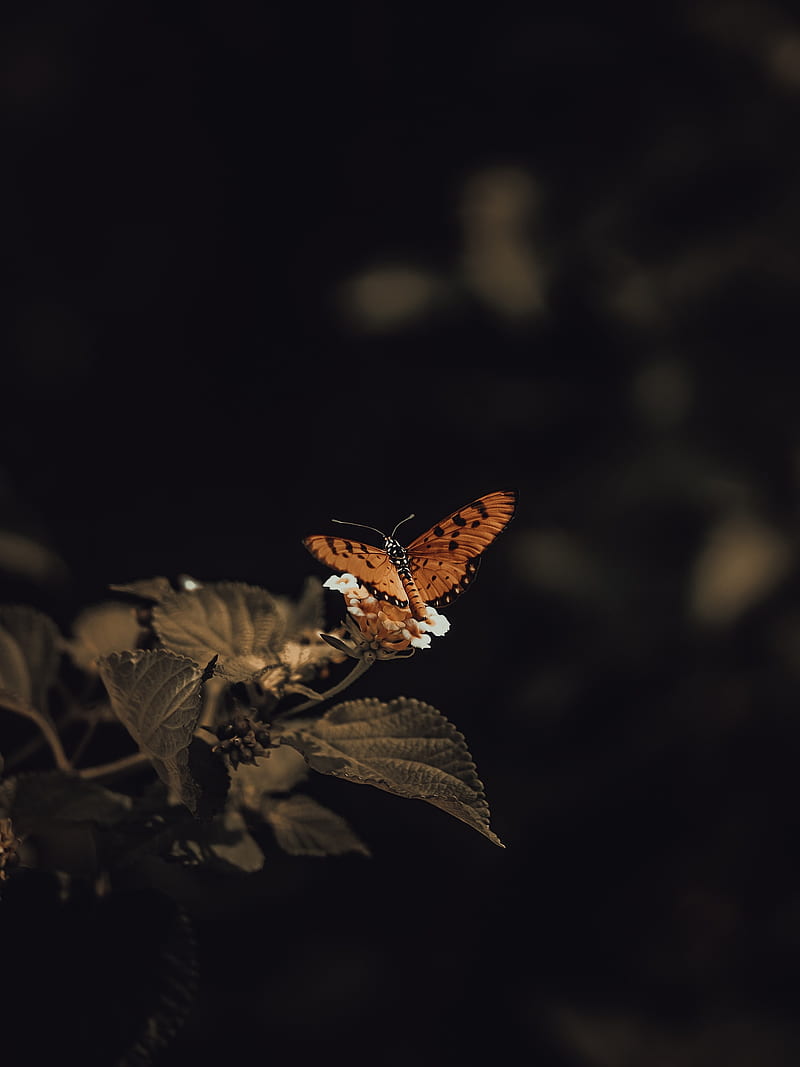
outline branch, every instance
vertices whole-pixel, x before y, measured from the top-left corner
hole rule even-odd
[[[357,660],[352,670],[336,685],[322,694],[316,694],[313,698],[290,709],[275,719],[284,719],[299,713],[337,695],[350,685],[369,669],[376,660],[372,657],[367,656]]]
[[[71,770],[71,764],[65,752],[54,724],[48,715],[19,699],[12,694],[5,691],[0,696],[2,706],[9,710],[29,719],[37,726],[50,749],[57,767],[61,770]]]
[[[130,772],[148,764],[150,759],[142,752],[137,752],[130,755],[111,762],[81,769],[76,771],[79,777],[86,779],[91,779],[121,775]]]

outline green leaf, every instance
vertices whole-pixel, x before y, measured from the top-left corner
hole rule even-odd
[[[353,658],[359,658],[358,654],[355,650],[353,646],[332,634],[323,633],[319,635],[323,641],[338,651]]]
[[[23,652],[15,638],[4,629],[0,628],[0,704],[9,698],[16,698],[15,702],[28,706],[32,704],[32,681],[26,660]]]
[[[112,601],[91,605],[78,615],[72,625],[73,639],[66,643],[70,655],[75,663],[86,671],[97,671],[97,659],[116,651],[136,648],[142,631],[136,617],[135,609],[128,604]]]
[[[38,588],[64,588],[70,577],[68,569],[63,559],[36,538],[5,528],[0,528],[0,570],[6,574],[34,582]],[[9,512],[5,509],[6,518]]]
[[[123,584],[115,584],[108,586],[112,591],[130,594],[148,600],[159,602],[166,597],[174,594],[174,590],[169,580],[165,577],[160,576],[150,579],[136,580],[132,582]]]
[[[209,821],[224,810],[231,783],[231,777],[221,754],[213,751],[211,746],[199,736],[193,736],[188,748],[188,768],[192,779],[199,786],[201,793],[200,801],[195,812],[197,818],[203,821]]]
[[[276,793],[287,793],[308,776],[308,767],[301,755],[291,747],[285,745],[269,751],[269,758],[261,759],[258,764],[240,764],[231,782],[230,798],[232,803],[260,813],[264,796]]]
[[[302,634],[313,633],[324,628],[324,594],[322,583],[316,577],[308,577],[305,582],[299,600],[295,602],[286,597],[273,597],[278,609],[284,617],[287,637],[296,637]]]
[[[218,671],[228,682],[249,681],[278,660],[278,654],[284,642],[284,625],[273,598],[266,590],[241,583],[221,582],[208,584],[189,592],[171,592],[159,601],[153,611],[153,625],[162,643],[173,651],[203,663],[218,655]]]
[[[207,672],[192,660],[163,649],[116,652],[98,661],[99,673],[106,687],[114,711],[144,753],[149,756],[160,778],[193,812],[197,810],[200,791],[190,772],[188,749],[200,715],[202,700],[202,685]]]
[[[198,811],[201,799],[201,790],[199,785],[192,776],[189,759],[189,752],[187,748],[163,759],[150,755],[151,762],[162,782],[167,786],[170,803],[178,802],[182,803],[195,815]]]
[[[57,771],[23,775],[4,781],[0,786],[0,814],[13,820],[14,832],[25,840],[26,864],[42,869],[62,871],[78,877],[92,877],[97,871],[96,826],[110,826],[127,816],[132,806],[130,798],[110,791],[95,783],[85,781],[76,776]]]
[[[192,660],[163,649],[113,652],[99,661],[99,670],[115,712],[142,749],[150,755],[166,759],[188,746],[200,715],[204,669]]]
[[[264,855],[260,847],[248,831],[244,818],[240,813],[234,810],[229,810],[210,826],[207,836],[207,844],[217,858],[248,873],[262,870],[264,863]]]
[[[60,654],[60,634],[55,624],[48,616],[26,605],[0,605],[0,689],[6,690],[43,713],[46,709],[46,694],[57,674]]]
[[[313,856],[339,855],[349,852],[358,852],[369,857],[370,853],[366,845],[360,841],[347,822],[342,817],[326,808],[307,795],[296,794],[282,799],[265,798],[262,804],[262,814],[271,827],[280,846],[289,854]]]
[[[126,815],[132,807],[131,798],[107,789],[98,784],[64,772],[50,772],[26,774],[5,780],[0,786],[0,813],[13,818],[15,827],[22,834],[34,833],[43,826],[55,822],[92,822],[105,826],[113,825]]]
[[[362,784],[368,784],[400,796],[425,800],[473,827],[497,845],[503,845],[489,827],[489,810],[483,787],[462,734],[434,707],[410,698],[399,698],[387,703],[372,698],[338,704],[313,723],[284,728],[280,739],[300,751],[313,770]]]

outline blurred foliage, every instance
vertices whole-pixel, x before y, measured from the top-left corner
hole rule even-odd
[[[242,907],[259,916],[239,950],[213,922],[201,929],[201,1006],[182,1035],[182,1055],[229,1054],[229,1017],[268,1019],[271,1051],[309,1059],[376,1035],[388,1064],[511,1056],[551,1067],[780,1066],[796,1062],[800,927],[795,770],[800,749],[796,692],[800,668],[797,551],[800,365],[796,358],[800,169],[795,145],[800,106],[800,21],[786,0],[707,0],[660,5],[498,5],[472,11],[355,3],[328,13],[239,2],[185,16],[167,4],[123,12],[90,1],[75,10],[47,4],[26,10],[4,34],[6,144],[13,188],[6,240],[14,266],[4,348],[0,562],[11,599],[30,599],[64,625],[109,582],[187,570],[294,591],[308,567],[299,540],[332,515],[387,528],[411,510],[430,519],[496,485],[519,485],[521,508],[502,545],[453,614],[461,625],[435,654],[404,665],[410,692],[457,715],[480,765],[505,853],[428,832],[425,813],[397,816],[378,793],[372,816],[394,847],[371,861],[276,859],[270,883]],[[356,821],[349,803],[329,781],[318,797]],[[263,919],[264,898],[291,910],[292,921]],[[369,692],[394,697],[388,664]]]

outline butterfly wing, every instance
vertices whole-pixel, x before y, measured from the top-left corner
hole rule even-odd
[[[384,550],[365,543],[337,536],[313,535],[304,539],[303,544],[314,557],[334,571],[351,574],[378,598],[403,607],[408,606],[408,599],[395,567]]]
[[[407,548],[412,575],[423,600],[434,608],[450,603],[471,583],[479,567],[480,556],[509,523],[516,509],[517,491],[511,490],[490,493],[457,510],[413,541]]]

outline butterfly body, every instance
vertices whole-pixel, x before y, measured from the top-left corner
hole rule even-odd
[[[481,554],[505,528],[513,516],[518,493],[512,490],[489,493],[454,512],[405,547],[391,535],[382,535],[382,549],[354,539],[324,535],[315,535],[305,539],[304,544],[313,556],[337,572],[351,573],[378,598],[411,610],[414,618],[421,621],[427,618],[427,605],[436,608],[449,603],[471,583],[478,569]]]
[[[394,568],[405,592],[409,606],[415,619],[422,620],[427,617],[426,605],[415,583],[407,550],[393,537],[387,535],[384,539],[384,547],[387,557]]]

